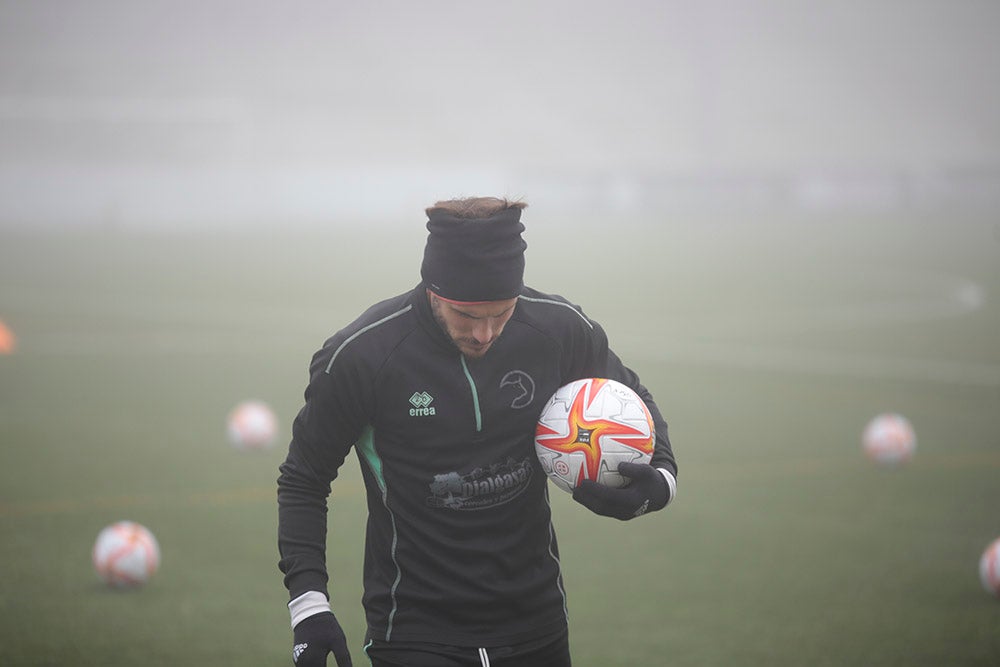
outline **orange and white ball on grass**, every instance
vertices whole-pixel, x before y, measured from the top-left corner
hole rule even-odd
[[[981,556],[979,564],[979,571],[981,583],[984,589],[989,593],[1000,598],[1000,538],[996,538],[984,551]]]
[[[93,565],[98,575],[107,585],[117,588],[135,588],[146,584],[159,568],[160,562],[160,549],[156,538],[144,525],[131,521],[120,521],[107,526],[99,533],[92,550]]]
[[[650,463],[655,441],[655,428],[648,408],[635,391],[620,382],[602,378],[587,378],[571,382],[558,389],[543,408],[536,427],[535,448],[543,470],[558,487],[570,493],[585,479],[612,487],[623,487],[629,480],[617,472],[621,462]]]
[[[862,442],[865,453],[873,461],[881,465],[891,467],[906,463],[913,457],[916,447],[916,438],[914,430],[909,421],[901,415],[896,413],[885,413],[877,416],[868,423],[862,434]]]
[[[246,451],[268,449],[275,444],[278,432],[278,420],[273,410],[265,402],[254,400],[248,400],[240,403],[233,408],[227,417],[227,433],[230,444],[236,449]]]

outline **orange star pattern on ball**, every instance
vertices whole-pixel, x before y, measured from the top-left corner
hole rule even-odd
[[[598,480],[602,456],[601,445],[602,439],[609,436],[646,437],[646,441],[635,443],[637,449],[651,453],[653,444],[652,439],[639,430],[624,424],[603,419],[595,420],[588,420],[585,415],[585,410],[599,394],[607,380],[603,380],[592,383],[593,390],[588,399],[587,391],[578,391],[570,408],[567,420],[571,427],[566,437],[545,437],[545,445],[551,449],[565,453],[582,452],[585,458],[585,465],[581,467],[577,486],[583,479]],[[536,431],[536,436],[558,436],[557,432],[539,424]]]

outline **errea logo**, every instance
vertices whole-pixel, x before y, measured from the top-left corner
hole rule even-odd
[[[430,416],[435,414],[435,408],[430,406],[434,398],[424,390],[420,392],[415,392],[408,400],[413,406],[409,411],[410,416]]]

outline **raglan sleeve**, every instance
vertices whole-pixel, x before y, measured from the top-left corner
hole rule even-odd
[[[339,469],[370,418],[366,397],[370,395],[370,384],[361,361],[348,353],[336,355],[340,340],[335,335],[314,355],[310,367],[310,379],[304,394],[305,402],[292,424],[292,435],[286,458],[280,466],[277,483],[279,568],[284,573],[284,582],[292,601],[303,597],[323,601],[319,594],[328,600],[326,559],[327,505],[331,482],[337,477]]]

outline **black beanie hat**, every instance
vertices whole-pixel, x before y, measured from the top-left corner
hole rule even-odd
[[[445,299],[464,302],[498,301],[517,297],[523,285],[524,251],[527,245],[521,236],[525,226],[520,222],[521,208],[511,207],[486,218],[463,218],[439,209],[429,209],[427,227],[429,231],[421,271],[424,286]]]

